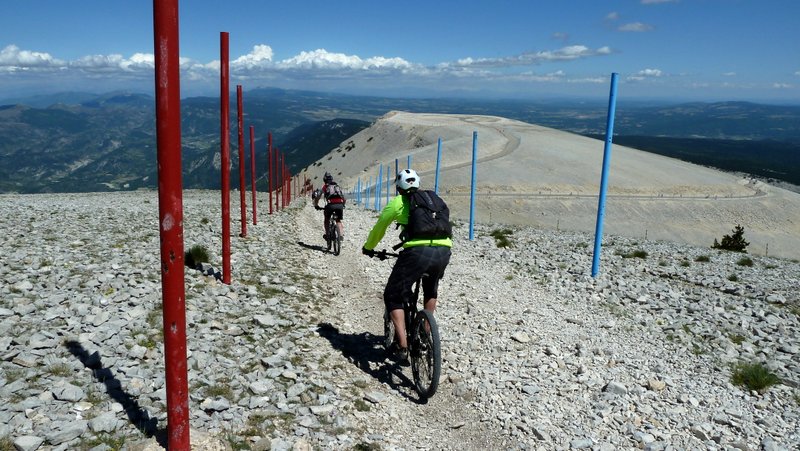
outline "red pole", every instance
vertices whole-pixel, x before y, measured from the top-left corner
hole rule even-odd
[[[272,135],[270,131],[268,134],[268,172],[267,176],[268,182],[269,206],[269,214],[271,215],[273,212],[273,177],[274,173],[273,168],[273,160],[272,139]]]
[[[221,32],[220,38],[221,54],[220,60],[221,78],[221,163],[222,207],[222,242],[223,264],[223,283],[231,284],[230,245],[230,179],[229,130],[229,32]]]
[[[280,175],[280,184],[281,188],[280,203],[280,209],[282,210],[285,206],[285,170],[284,172],[285,166],[285,154],[281,151],[279,152],[280,158],[280,166],[278,172]]]
[[[289,168],[287,166],[287,205],[291,203],[293,190],[293,177],[291,173]]]
[[[277,158],[276,165],[276,175],[278,178],[276,181],[276,210],[281,210],[282,186],[283,177],[282,172],[282,155],[279,149],[276,149],[276,154]]]
[[[167,413],[168,445],[169,450],[190,450],[186,337],[182,186],[179,51],[178,0],[153,0],[154,24],[156,120],[157,141],[159,216],[164,348]]]
[[[242,86],[237,84],[237,114],[238,136],[239,183],[241,222],[241,237],[247,237],[246,196],[245,173],[244,140],[243,136],[244,132],[243,127],[243,109]]]
[[[287,207],[290,203],[291,197],[291,174],[289,169],[288,164],[285,164],[285,169],[286,179],[285,183],[286,187],[285,204]]]
[[[281,198],[281,209],[284,209],[286,205],[286,167],[285,154],[281,153],[281,183],[282,187]]]
[[[251,162],[250,166],[251,170],[251,181],[252,203],[252,207],[253,225],[257,225],[256,202],[256,180],[255,159],[254,126],[249,126],[250,142],[250,156]]]

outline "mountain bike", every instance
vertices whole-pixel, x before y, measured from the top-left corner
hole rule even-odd
[[[438,325],[432,311],[417,308],[422,277],[414,284],[413,296],[405,301],[403,306],[407,340],[415,389],[421,398],[431,398],[437,390],[441,371],[441,349]],[[388,311],[384,309],[384,344],[386,351],[390,350],[394,342],[396,333]],[[398,257],[399,254],[383,251],[376,251],[373,255],[381,260],[391,257]]]
[[[342,239],[337,224],[342,218],[342,211],[337,209],[332,210],[326,226],[326,238],[327,250],[337,256],[340,254],[341,243]],[[323,210],[325,208],[317,207],[318,210]]]

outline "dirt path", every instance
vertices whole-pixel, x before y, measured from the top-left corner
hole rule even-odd
[[[357,206],[349,207],[345,212],[345,235],[341,255],[336,256],[324,250],[322,236],[322,212],[315,211],[308,202],[298,215],[297,232],[303,251],[309,254],[309,271],[326,281],[323,289],[329,293],[330,303],[322,307],[321,316],[328,319],[319,324],[319,334],[327,340],[335,362],[344,363],[344,371],[353,384],[364,392],[364,410],[356,413],[357,423],[386,444],[409,449],[494,449],[504,444],[497,433],[479,420],[476,410],[450,380],[445,361],[440,388],[434,397],[427,401],[421,401],[414,390],[410,367],[401,367],[386,358],[382,345],[383,329],[381,320],[383,311],[382,292],[393,262],[367,258],[361,254],[360,249],[377,214]],[[381,245],[393,244],[394,231],[391,227]],[[443,329],[443,345],[447,345],[447,331]]]

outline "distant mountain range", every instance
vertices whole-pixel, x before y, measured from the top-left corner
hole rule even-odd
[[[70,93],[16,100],[0,106],[0,192],[78,192],[156,188],[156,159],[154,99],[147,95],[117,92],[101,95]],[[550,101],[537,103],[510,100],[486,101],[450,99],[402,99],[352,96],[273,89],[248,90],[243,95],[246,167],[249,175],[249,126],[254,126],[260,190],[266,188],[266,133],[272,133],[274,145],[286,155],[289,166],[296,172],[319,158],[390,110],[460,114],[495,115],[590,136],[601,136],[605,133],[607,105],[600,102]],[[739,171],[800,185],[800,107],[766,105],[738,102],[651,105],[620,102],[616,108],[614,142],[726,170]],[[185,188],[220,188],[219,98],[195,97],[181,100],[184,183]],[[238,142],[235,95],[232,95],[230,132],[232,175],[238,172]]]

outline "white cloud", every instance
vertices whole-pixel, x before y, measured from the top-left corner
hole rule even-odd
[[[618,31],[627,32],[645,32],[653,30],[653,28],[651,25],[639,22],[635,22],[631,23],[625,24],[618,27]]]
[[[607,14],[605,18],[606,20],[611,21],[615,21],[619,19],[620,17],[619,13],[617,12],[612,12],[608,14]]]
[[[660,69],[652,69],[648,68],[639,71],[634,74],[632,74],[627,77],[627,80],[632,81],[640,81],[648,79],[652,79],[662,77],[663,73]]]
[[[22,50],[15,45],[7,45],[0,53],[0,68],[10,69],[8,70],[35,68],[57,68],[65,65],[64,61],[54,58],[48,53]]]
[[[566,42],[569,40],[569,34],[564,32],[556,32],[552,34],[552,38],[559,41]]]
[[[68,63],[69,67],[87,72],[107,72],[116,70],[120,70],[125,72],[150,71],[155,68],[155,58],[153,54],[137,53],[126,59],[121,55],[117,54],[107,55],[95,55],[85,56]]]
[[[261,44],[263,45],[254,45],[252,52],[241,56],[230,63],[232,68],[244,68],[249,69],[261,67],[267,67],[271,65],[274,53],[270,46]]]
[[[777,83],[773,83],[772,87],[776,89],[790,89],[794,87],[793,85],[786,83],[779,83],[775,82]]]
[[[794,75],[799,76],[800,76],[800,71],[796,71],[794,74]]]
[[[736,72],[726,72],[722,74],[722,75],[726,77],[733,77],[737,75]]]
[[[136,53],[129,59],[122,62],[121,67],[126,70],[147,69],[151,69],[155,68],[155,59],[154,54]]]
[[[309,70],[313,69],[322,70],[352,70],[365,71],[374,70],[379,71],[406,70],[412,68],[412,64],[401,58],[374,57],[363,59],[357,56],[329,52],[324,49],[318,49],[313,51],[304,51],[294,57],[283,60],[277,63],[276,67],[280,69],[291,70],[300,69]]]
[[[326,86],[371,86],[376,90],[385,83],[396,86],[439,86],[445,89],[472,89],[475,85],[486,86],[495,82],[499,85],[505,82],[527,88],[536,83],[604,83],[608,80],[590,75],[575,76],[557,68],[545,73],[519,72],[518,68],[585,59],[613,54],[613,50],[606,46],[593,49],[583,45],[571,45],[558,48],[496,58],[482,58],[468,57],[457,61],[428,66],[412,62],[400,57],[373,56],[364,58],[357,55],[333,52],[323,49],[304,51],[285,59],[276,60],[274,51],[269,45],[258,44],[245,54],[232,58],[229,68],[233,83],[246,82],[253,85],[268,84],[272,86],[299,87],[314,86],[314,82],[324,82]],[[85,86],[88,82],[103,89],[127,89],[131,86],[152,86],[156,57],[150,53],[136,53],[130,56],[118,54],[88,55],[69,61],[59,60],[46,53],[26,51],[12,45],[0,51],[0,82],[7,91],[16,84],[33,86],[34,80],[52,80],[52,71],[59,70],[58,80],[53,80],[53,86]],[[203,62],[184,57],[179,60],[183,89],[187,88],[195,92],[212,89],[219,83],[220,60]]]
[[[582,45],[574,45],[551,51],[527,52],[520,55],[500,58],[464,58],[450,64],[451,66],[466,67],[480,67],[493,68],[534,65],[554,61],[567,61],[599,56],[608,55],[612,53],[610,47],[602,47],[594,50]]]

